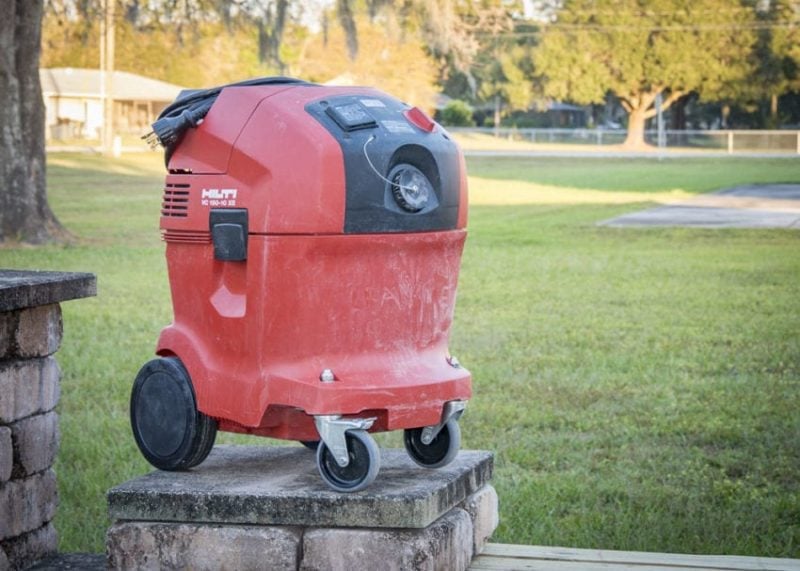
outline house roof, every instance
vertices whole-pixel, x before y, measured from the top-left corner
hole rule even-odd
[[[42,68],[40,73],[43,95],[58,95],[64,97],[74,97],[97,98],[101,97],[101,72],[97,69],[65,68]],[[158,80],[123,71],[114,71],[112,81],[113,97],[117,100],[128,100],[170,102],[174,100],[183,87]]]
[[[556,111],[577,112],[584,111],[585,108],[561,102],[554,102],[556,101],[548,103],[547,110],[550,111]]]

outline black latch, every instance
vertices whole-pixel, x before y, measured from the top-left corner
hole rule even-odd
[[[243,261],[247,260],[248,214],[247,209],[211,209],[209,220],[215,259],[223,261]]]

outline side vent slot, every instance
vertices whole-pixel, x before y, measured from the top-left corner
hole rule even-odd
[[[167,242],[175,243],[194,244],[210,244],[212,240],[210,232],[169,229],[162,231],[162,239]]]
[[[167,183],[164,190],[161,214],[166,217],[188,217],[189,194],[190,184],[186,183]]]

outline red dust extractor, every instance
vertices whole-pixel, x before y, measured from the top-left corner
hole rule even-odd
[[[131,397],[131,420],[136,441],[147,460],[159,469],[178,470],[194,467],[207,457],[218,430],[297,440],[316,450],[319,472],[332,489],[345,492],[361,490],[377,477],[380,455],[370,432],[405,429],[405,448],[416,463],[431,468],[443,466],[455,458],[461,440],[457,422],[471,393],[470,375],[447,350],[467,215],[466,178],[462,154],[446,132],[421,112],[375,89],[320,86],[286,78],[266,78],[210,90],[182,94],[154,125],[155,136],[166,148],[168,170],[161,217],[175,320],[161,332],[157,347],[158,358],[146,364],[136,378]]]

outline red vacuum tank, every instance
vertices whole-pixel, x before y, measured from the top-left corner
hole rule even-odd
[[[463,155],[444,130],[421,112],[376,89],[322,86],[278,78],[228,86],[203,99],[190,92],[187,104],[163,118],[168,127],[181,121],[189,127],[183,135],[158,134],[167,141],[168,167],[161,216],[175,320],[161,332],[157,347],[158,358],[146,364],[136,378],[131,399],[131,420],[136,441],[145,457],[158,469],[188,469],[206,459],[218,430],[297,440],[316,450],[321,477],[336,491],[357,491],[369,485],[378,474],[380,455],[370,433],[403,429],[406,448],[418,465],[435,468],[449,463],[459,450],[460,434],[457,422],[471,393],[471,376],[447,350],[467,216],[467,186]]]

